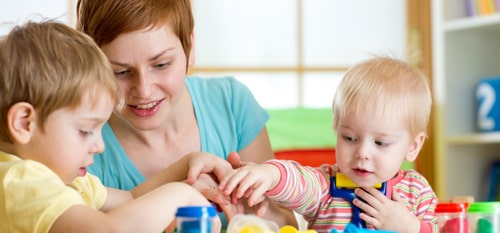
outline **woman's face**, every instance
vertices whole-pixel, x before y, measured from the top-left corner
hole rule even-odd
[[[136,128],[140,130],[148,130],[156,128],[163,124],[170,113],[175,110],[184,91],[184,83],[186,72],[186,56],[180,41],[168,25],[150,30],[141,30],[122,34],[110,43],[103,46],[101,48],[110,61],[122,92],[125,98],[125,106],[121,111],[117,113],[119,117],[127,121]]]

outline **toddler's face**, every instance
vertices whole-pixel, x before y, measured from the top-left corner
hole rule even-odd
[[[45,123],[43,132],[40,128],[36,128],[29,143],[27,154],[33,160],[43,163],[58,175],[62,179],[65,184],[70,184],[77,176],[83,176],[87,173],[86,167],[92,164],[94,154],[104,151],[104,144],[102,139],[101,130],[104,124],[109,118],[113,109],[113,104],[111,100],[102,94],[103,98],[93,106],[87,95],[83,101],[82,105],[75,109],[67,108],[58,109],[49,115]]]
[[[336,160],[339,168],[345,174],[355,183],[361,187],[370,187],[390,179],[396,174],[405,158],[411,160],[410,152],[416,148],[419,148],[418,143],[410,135],[406,119],[399,114],[388,115],[386,118],[374,117],[366,113],[349,114],[345,119],[340,119],[337,131]]]

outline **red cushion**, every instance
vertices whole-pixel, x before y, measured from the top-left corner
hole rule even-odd
[[[323,164],[335,164],[335,148],[329,148],[319,149],[313,148],[315,149],[299,149],[281,150],[275,151],[275,157],[278,159],[289,160],[293,160],[298,162],[303,165],[317,167]]]

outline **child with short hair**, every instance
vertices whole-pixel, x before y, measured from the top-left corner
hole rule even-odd
[[[352,67],[348,71],[338,87],[333,104],[333,128],[337,134],[336,155],[336,164],[330,168],[335,172],[326,175],[322,169],[303,166],[293,161],[271,160],[259,165],[247,165],[222,179],[219,188],[236,198],[248,197],[248,205],[254,205],[263,199],[264,195],[303,215],[309,223],[309,228],[326,233],[332,229],[343,230],[353,217],[358,217],[370,228],[395,231],[400,233],[419,232],[437,232],[437,219],[434,213],[437,197],[425,178],[415,170],[400,170],[403,161],[415,161],[426,137],[426,130],[431,109],[432,97],[426,77],[421,71],[402,61],[388,57],[375,57]],[[356,185],[352,202],[340,197],[338,190],[332,188],[336,179],[329,180],[333,176],[339,177],[343,174]],[[385,182],[386,194],[373,187]],[[353,216],[355,207],[360,209],[360,214]]]
[[[145,194],[149,188],[127,191],[105,188],[97,177],[87,173],[87,167],[92,164],[94,155],[104,150],[101,129],[121,99],[119,89],[109,62],[91,38],[61,23],[53,21],[29,22],[15,28],[0,40],[0,223],[0,232],[162,232],[175,218],[175,212],[178,207],[188,205],[211,205],[202,195],[188,184],[177,182],[162,185]],[[214,231],[220,230],[220,221],[217,217],[214,223]]]

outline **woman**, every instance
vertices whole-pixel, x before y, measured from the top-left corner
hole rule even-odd
[[[89,171],[100,177],[105,185],[123,189],[132,189],[146,179],[157,174],[187,154],[194,151],[205,151],[225,158],[233,151],[238,151],[242,161],[259,163],[274,158],[265,124],[269,117],[263,108],[255,100],[248,88],[233,78],[223,78],[209,79],[186,77],[187,69],[194,61],[193,43],[194,39],[193,29],[194,23],[189,0],[79,0],[77,4],[77,28],[91,36],[102,49],[111,63],[125,100],[125,107],[120,112],[115,112],[102,130],[106,148],[101,157],[96,155],[94,164]],[[294,223],[293,215],[288,210],[285,215],[275,214],[277,223]]]

